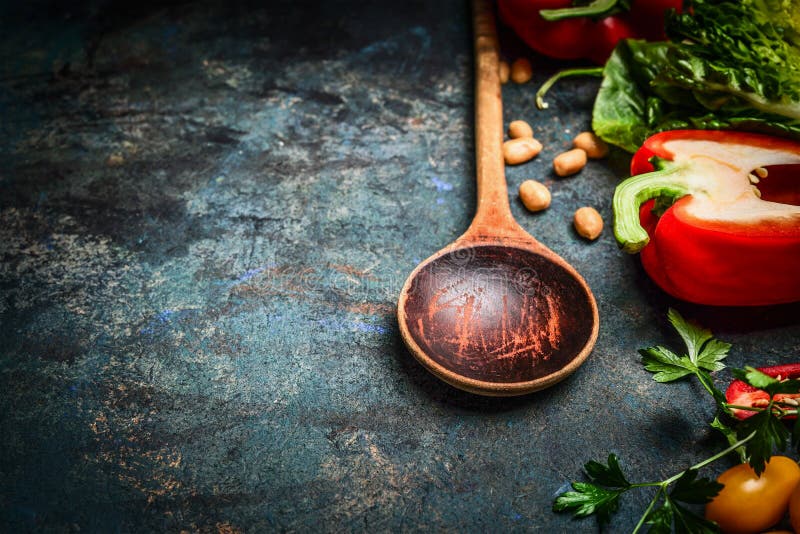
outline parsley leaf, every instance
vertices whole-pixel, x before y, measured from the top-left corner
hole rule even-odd
[[[675,310],[675,309],[671,308],[668,311],[668,320],[683,339],[689,352],[689,356],[692,361],[696,362],[701,349],[704,344],[713,337],[710,330],[700,327],[686,320]]]
[[[646,522],[650,527],[647,534],[672,534],[672,530],[673,512],[671,506],[666,503],[664,505],[651,511],[646,518]]]
[[[607,466],[595,461],[588,462],[584,467],[592,482],[610,487],[622,488],[629,487],[630,483],[626,479],[621,470],[617,456],[612,453],[608,457],[608,464]]]
[[[655,373],[653,377],[654,380],[661,383],[674,381],[692,374],[696,368],[687,357],[680,357],[668,349],[660,346],[656,346],[639,350],[646,370]]]
[[[797,416],[792,427],[791,436],[791,446],[796,449],[800,452],[800,416]]]
[[[713,338],[711,332],[686,320],[675,310],[670,308],[668,314],[669,320],[684,341],[688,351],[687,355],[681,356],[662,346],[651,347],[639,350],[646,370],[654,374],[653,379],[658,382],[671,382],[692,375],[696,376],[705,388],[713,397],[719,406],[725,409],[725,398],[723,393],[715,387],[709,372],[719,371],[726,367],[721,361],[726,358],[731,345],[725,342]]]
[[[724,486],[714,480],[703,478],[697,478],[697,469],[690,468],[685,471],[675,483],[674,487],[670,493],[670,498],[679,501],[691,504],[705,504],[711,501],[719,492]]]
[[[610,522],[611,515],[617,511],[619,506],[619,496],[628,489],[608,489],[591,483],[579,482],[574,482],[571,487],[576,491],[568,491],[558,496],[553,505],[554,512],[573,511],[574,517],[585,517],[595,513],[601,526]]]
[[[640,350],[646,370],[655,373],[653,379],[658,382],[670,382],[684,377],[691,374],[697,375],[700,370],[704,370],[712,372],[722,370],[726,366],[721,362],[726,357],[731,346],[730,344],[713,338],[710,331],[695,325],[686,320],[674,309],[669,309],[668,316],[670,322],[686,344],[688,355],[680,356],[665,347],[659,346],[651,347]]]
[[[698,355],[696,362],[698,366],[709,371],[718,371],[724,369],[725,365],[721,362],[727,355],[731,347],[730,343],[725,342],[712,338],[703,346],[702,350]]]
[[[758,389],[764,390],[771,396],[780,393],[797,393],[800,389],[800,380],[793,379],[779,380],[747,365],[744,369],[731,369],[733,375],[737,378]]]
[[[716,524],[700,516],[679,504],[674,496],[674,490],[670,495],[665,497],[663,505],[651,511],[648,515],[645,522],[650,526],[648,534],[672,534],[674,525],[674,532],[697,534],[705,534],[718,533],[719,529]]]
[[[673,514],[673,520],[675,524],[675,532],[679,532],[689,534],[715,534],[719,532],[719,527],[713,522],[674,502],[667,500],[664,507],[670,506]]]
[[[742,439],[754,433],[753,437],[745,444],[745,450],[749,459],[749,463],[757,475],[761,474],[774,449],[784,451],[789,437],[789,431],[779,418],[768,408],[746,419],[739,424],[738,435]]]
[[[552,508],[557,512],[572,510],[576,517],[584,517],[589,515],[596,514],[601,525],[609,522],[612,514],[618,510],[620,495],[629,489],[631,485],[623,474],[617,457],[613,453],[608,456],[607,465],[594,461],[587,462],[584,467],[591,483],[576,482],[572,484],[573,491],[565,492],[557,497]]]

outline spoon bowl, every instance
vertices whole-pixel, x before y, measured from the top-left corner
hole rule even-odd
[[[475,393],[497,396],[524,394],[550,386],[574,371],[588,356],[597,334],[597,310],[590,292],[584,281],[575,275],[574,270],[552,253],[522,242],[514,246],[503,244],[484,244],[449,247],[421,264],[410,276],[404,288],[398,309],[402,336],[417,359],[432,373],[451,385]]]
[[[468,231],[454,243],[425,260],[411,273],[402,289],[398,305],[398,320],[402,337],[416,359],[435,375],[453,386],[475,393],[492,396],[520,395],[548,387],[574,372],[588,356],[597,338],[599,319],[595,300],[586,282],[568,263],[524,231],[511,216],[502,155],[502,105],[498,72],[499,53],[493,14],[485,0],[473,2],[476,73],[476,168],[479,206]]]

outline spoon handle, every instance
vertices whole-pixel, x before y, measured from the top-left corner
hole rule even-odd
[[[499,75],[499,46],[492,6],[488,0],[473,0],[473,19],[475,70],[475,139],[477,191],[478,195],[476,215],[468,233],[479,236],[492,234],[497,235],[497,230],[515,230],[519,227],[514,220],[510,210],[502,150],[503,132],[502,97]]]

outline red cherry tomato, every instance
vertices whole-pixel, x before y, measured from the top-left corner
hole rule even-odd
[[[787,511],[792,493],[800,481],[800,467],[793,459],[782,456],[773,456],[767,464],[763,473],[759,478],[748,464],[742,464],[735,466],[721,474],[717,481],[725,486],[714,499],[706,505],[705,515],[707,519],[715,521],[723,532],[731,534],[746,534],[762,532],[778,522]]]

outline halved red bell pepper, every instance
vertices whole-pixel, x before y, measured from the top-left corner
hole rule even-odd
[[[671,8],[681,10],[682,0],[595,0],[588,5],[574,6],[572,0],[498,0],[498,8],[501,19],[530,47],[542,54],[559,59],[588,59],[603,65],[620,39],[629,38],[664,39],[664,24],[665,12]]]
[[[736,306],[767,305],[800,301],[800,146],[799,142],[758,134],[728,131],[675,130],[660,133],[648,138],[634,156],[631,165],[632,176],[617,187],[614,197],[614,232],[620,247],[630,253],[641,252],[641,261],[648,275],[666,292],[680,299],[700,304]]]
[[[766,406],[769,400],[769,394],[752,386],[741,380],[734,380],[729,386],[725,393],[727,403],[734,406],[757,407]],[[795,379],[800,378],[800,362],[775,366],[758,368],[758,370],[774,378],[788,379]],[[785,399],[800,400],[800,390],[795,394],[776,394],[773,399],[778,402],[785,402]],[[732,414],[739,419],[746,419],[757,412],[733,408]]]

